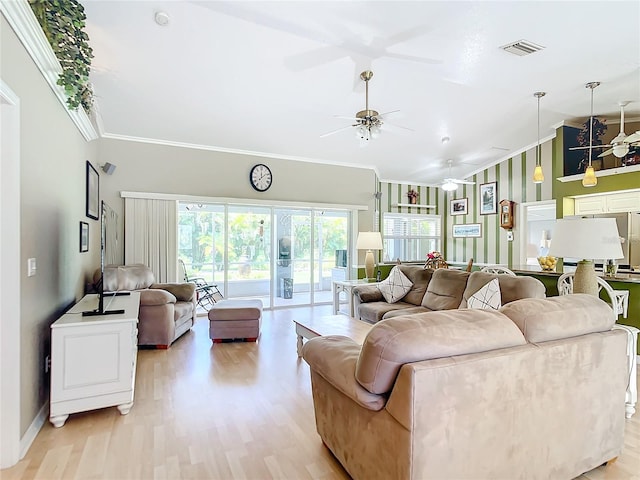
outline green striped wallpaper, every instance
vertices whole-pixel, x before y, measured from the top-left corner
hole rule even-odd
[[[495,165],[473,176],[471,180],[476,181],[475,185],[462,185],[454,192],[444,192],[441,188],[381,182],[380,189],[382,195],[379,212],[398,212],[424,214],[439,214],[442,218],[445,258],[451,262],[466,262],[472,257],[476,263],[513,265],[519,263],[520,253],[520,228],[518,214],[518,205],[524,202],[531,202],[552,199],[552,162],[556,139],[554,138],[542,144],[542,164],[546,179],[540,186],[533,183],[532,178],[535,162],[535,147]],[[499,227],[498,214],[480,215],[478,198],[481,184],[497,181],[497,201],[507,199],[515,202],[514,241],[507,241],[507,231]],[[482,236],[478,238],[452,238],[452,228],[453,224],[468,224],[477,223],[481,224]],[[450,216],[450,200],[468,198],[468,214]],[[413,188],[419,192],[418,205],[409,207],[397,205],[408,203],[406,192]],[[435,205],[436,208],[424,208],[419,205]]]

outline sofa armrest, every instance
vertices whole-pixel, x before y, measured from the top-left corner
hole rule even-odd
[[[387,401],[386,396],[370,393],[359,384],[355,377],[356,363],[362,347],[349,338],[341,336],[324,336],[311,339],[303,346],[302,353],[304,359],[309,365],[312,371],[320,375],[336,389],[363,407],[375,411],[381,410]]]
[[[361,303],[373,302],[378,301],[384,301],[384,298],[379,288],[375,285],[358,285],[352,289],[353,296]]]
[[[155,283],[149,286],[150,289],[157,289],[164,290],[170,293],[175,297],[177,301],[183,301],[188,302],[193,300],[195,291],[195,283]]]
[[[177,300],[175,296],[169,292],[165,290],[159,289],[145,289],[140,291],[140,306],[153,306],[169,304],[175,304]]]

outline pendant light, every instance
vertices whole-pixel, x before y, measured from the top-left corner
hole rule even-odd
[[[544,176],[541,163],[541,156],[540,133],[540,98],[546,95],[546,92],[535,92],[533,96],[537,98],[537,135],[536,158],[536,165],[534,171],[533,178],[533,182],[536,184],[541,184],[544,180]]]
[[[597,185],[597,178],[594,170],[592,164],[592,145],[593,123],[593,91],[596,87],[600,85],[600,82],[590,82],[585,85],[585,87],[591,89],[591,113],[590,117],[589,138],[589,151],[588,149],[589,160],[588,165],[585,171],[585,174],[582,181],[582,185],[585,187],[591,187]]]

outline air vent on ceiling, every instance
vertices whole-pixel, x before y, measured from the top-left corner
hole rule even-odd
[[[499,47],[508,52],[520,56],[531,54],[543,49],[544,47],[525,40],[521,40]]]

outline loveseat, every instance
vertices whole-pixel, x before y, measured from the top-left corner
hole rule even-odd
[[[401,316],[381,321],[372,327],[362,346],[343,336],[327,336],[310,339],[301,351],[310,369],[317,432],[326,446],[354,479],[439,479],[571,479],[620,455],[623,446],[626,379],[626,333],[612,329],[614,319],[609,306],[598,298],[583,293],[558,297],[521,299],[509,303],[498,310],[456,309]]]
[[[155,283],[154,274],[147,266],[139,264],[121,266],[105,266],[104,281],[104,290],[113,292],[120,291],[140,291],[140,298],[138,332],[138,345],[145,346],[155,346],[159,348],[166,348],[178,338],[189,330],[194,325],[196,314],[196,306],[195,283]],[[98,280],[101,274],[99,269],[94,276],[94,280]]]
[[[502,305],[521,298],[544,298],[546,290],[543,283],[533,277],[523,276],[500,275],[477,271],[470,272],[448,269],[426,269],[418,265],[399,265],[395,267],[399,269],[411,283],[411,288],[400,300],[393,303],[386,301],[377,285],[359,285],[353,288],[355,317],[373,323],[393,316],[461,308],[465,308],[469,298],[492,279],[498,279]]]

